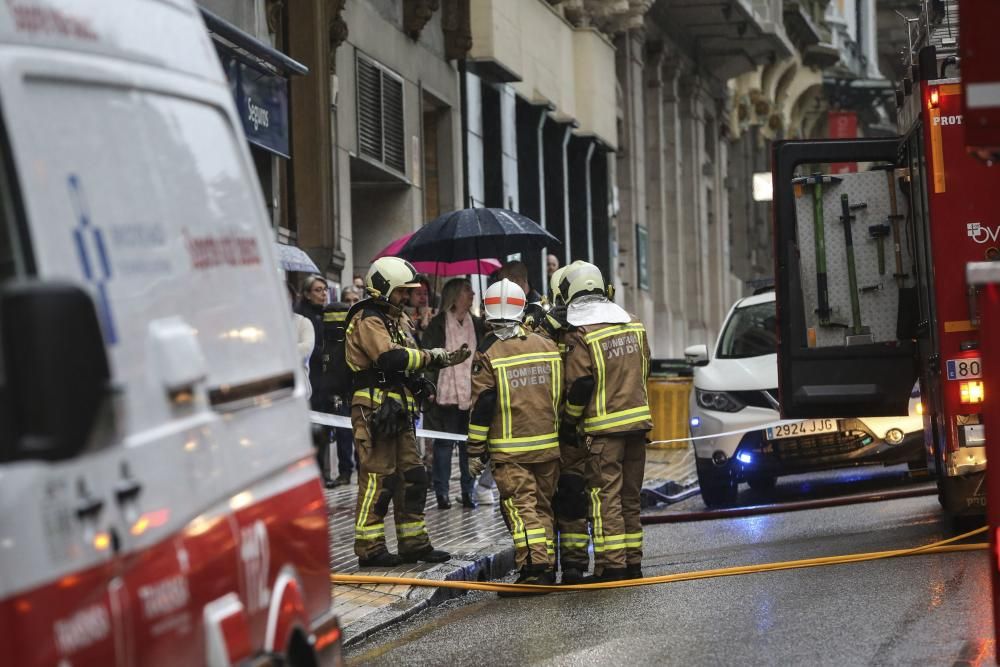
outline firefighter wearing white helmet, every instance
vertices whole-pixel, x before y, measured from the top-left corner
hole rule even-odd
[[[604,280],[599,267],[585,263],[563,274],[561,284],[568,305],[566,319],[571,328],[566,335],[567,352],[565,362],[566,399],[560,425],[560,437],[563,442],[585,447],[589,452],[586,477],[590,485],[591,517],[595,557],[593,581],[611,581],[629,578],[641,578],[642,530],[639,518],[641,485],[644,471],[646,437],[653,424],[646,394],[650,353],[645,329],[641,323],[607,298]]]
[[[469,472],[476,477],[490,461],[501,499],[501,508],[514,541],[516,562],[520,572],[517,583],[554,584],[554,533],[551,503],[559,472],[558,411],[562,396],[562,360],[554,342],[526,329],[521,321],[526,299],[523,289],[505,278],[488,288],[484,296],[484,309],[491,332],[485,336],[477,351],[473,365],[472,388],[473,405],[468,432]]]
[[[361,566],[388,567],[404,562],[445,562],[451,557],[448,553],[432,548],[423,517],[429,480],[416,444],[413,424],[418,411],[418,401],[433,394],[433,386],[419,376],[420,369],[441,368],[463,362],[472,352],[465,347],[451,352],[441,349],[421,350],[414,337],[412,324],[402,309],[411,287],[417,286],[415,270],[409,262],[395,257],[381,257],[374,262],[366,276],[366,289],[370,297],[356,304],[349,313],[344,350],[347,366],[353,373],[353,393],[351,399],[351,418],[359,460],[359,487],[355,526],[355,551]],[[391,502],[393,506],[399,555],[390,553],[386,547],[384,520]]]
[[[590,563],[589,547],[590,543],[587,514],[588,502],[585,479],[588,455],[586,450],[577,446],[575,437],[573,443],[560,443],[560,470],[552,503],[556,540],[556,560],[563,584],[579,584]],[[566,305],[562,290],[562,279],[565,274],[579,267],[583,262],[579,260],[569,265],[556,269],[550,277],[550,292],[552,299],[552,306],[542,319],[534,323],[534,331],[556,343],[561,356],[565,358],[566,348],[564,340],[570,327],[566,319]]]

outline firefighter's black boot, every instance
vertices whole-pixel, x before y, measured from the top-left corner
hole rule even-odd
[[[575,567],[565,567],[562,571],[561,585],[575,585],[583,583],[584,576],[582,570]]]
[[[585,577],[582,583],[587,584],[620,581],[628,578],[626,568],[604,568],[599,574],[597,573],[589,577]]]
[[[416,563],[420,561],[430,563],[440,563],[447,562],[451,557],[450,553],[429,547],[426,550],[415,553],[407,553],[401,554],[402,561],[406,563]]]
[[[398,555],[386,551],[382,551],[372,556],[365,558],[359,558],[359,567],[392,567],[400,565],[403,561]]]
[[[553,572],[547,565],[536,565],[534,566],[526,566],[522,569],[518,578],[514,583],[521,584],[544,585],[555,585],[555,577]],[[515,597],[531,595],[544,595],[549,591],[503,591],[498,593],[498,597]]]

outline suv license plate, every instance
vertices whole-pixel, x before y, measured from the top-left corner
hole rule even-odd
[[[773,440],[796,437],[808,436],[812,435],[837,432],[839,429],[837,419],[815,419],[787,424],[782,424],[766,429],[766,436],[768,440]]]

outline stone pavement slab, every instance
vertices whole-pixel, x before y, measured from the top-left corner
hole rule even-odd
[[[363,574],[448,580],[489,580],[502,578],[514,568],[513,546],[500,512],[499,504],[481,505],[475,509],[463,508],[454,498],[451,510],[439,510],[433,494],[429,492],[425,518],[433,546],[452,553],[452,560],[442,564],[407,564],[387,569],[365,568]],[[334,610],[344,631],[345,645],[349,645],[461,592],[443,589],[387,584],[338,585],[333,588]],[[325,491],[330,519],[329,535],[332,572],[340,574],[358,573],[359,569],[353,550],[354,520],[357,491],[356,476],[350,485]],[[690,449],[653,450],[648,449],[644,485],[657,485],[669,481],[683,482],[694,477],[694,459]],[[396,552],[394,521],[390,513],[386,518],[386,540],[390,551]],[[452,489],[454,494],[459,490],[457,460],[454,456]]]

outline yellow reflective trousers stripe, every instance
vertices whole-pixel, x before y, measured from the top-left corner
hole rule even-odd
[[[578,548],[586,548],[590,542],[590,536],[586,533],[560,533],[559,538],[559,542],[562,547]]]
[[[593,540],[596,545],[603,531],[603,521],[601,515],[601,503],[599,495],[600,487],[592,487],[590,491]]]
[[[422,519],[421,521],[411,522],[398,524],[396,527],[397,536],[401,538],[418,536],[426,533],[426,528],[425,523]]]
[[[355,532],[355,540],[373,540],[385,536],[384,523],[380,523],[362,527],[356,527]]]
[[[377,475],[374,473],[368,473],[368,478],[364,496],[360,512],[359,512],[356,524],[356,538],[358,531],[362,531],[365,527],[370,509],[374,498],[377,484]]]

